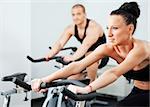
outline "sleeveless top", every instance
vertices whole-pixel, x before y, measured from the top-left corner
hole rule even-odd
[[[132,79],[142,81],[149,81],[150,80],[149,75],[150,69],[149,71],[150,65],[147,65],[146,67],[137,71],[131,70],[124,74],[123,73],[124,77],[126,77],[128,79]]]
[[[98,38],[98,40],[88,49],[88,53],[89,51],[93,51],[100,45],[106,43],[106,38],[104,33],[103,32],[103,36]],[[91,19],[87,19],[87,22],[85,27],[84,34],[83,38],[80,38],[78,34],[78,31],[77,26],[76,24],[74,29],[75,30],[75,34],[74,35],[79,42],[82,43],[84,39],[86,36],[86,31],[88,27],[90,20]],[[95,35],[90,35],[93,36]]]

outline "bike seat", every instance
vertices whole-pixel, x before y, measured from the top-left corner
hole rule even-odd
[[[7,76],[4,77],[0,80],[5,81],[12,81],[14,77],[15,79],[15,77],[22,81],[24,81],[24,79],[27,74],[25,73],[17,73]]]

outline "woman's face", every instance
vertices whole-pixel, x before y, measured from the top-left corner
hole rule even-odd
[[[126,44],[130,38],[132,33],[131,31],[131,27],[130,25],[126,25],[126,24],[122,16],[120,15],[110,15],[108,23],[108,28],[107,26],[108,32],[108,38],[109,42],[113,45],[119,45]]]

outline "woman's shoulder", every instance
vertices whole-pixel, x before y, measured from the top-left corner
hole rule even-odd
[[[140,52],[146,53],[150,55],[150,42],[145,40],[135,39],[134,40],[134,46],[136,50],[137,48]],[[141,51],[141,50],[142,50],[143,51]]]
[[[133,39],[133,42],[135,46],[142,47],[147,47],[148,48],[149,47],[150,49],[150,42],[145,40],[135,39]]]

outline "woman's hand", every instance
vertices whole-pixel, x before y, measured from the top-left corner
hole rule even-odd
[[[42,82],[42,80],[40,79],[35,79],[31,81],[31,87],[34,92],[42,93],[47,91],[47,89],[40,89],[40,85]]]
[[[69,85],[68,88],[69,90],[76,94],[77,93],[86,94],[91,92],[92,91],[90,87],[89,86],[83,87],[81,87],[73,85]]]

